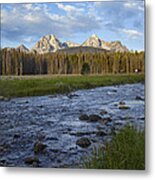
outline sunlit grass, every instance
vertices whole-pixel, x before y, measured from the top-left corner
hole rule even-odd
[[[105,149],[101,148],[98,149],[93,152],[92,156],[88,158],[88,160],[84,163],[84,167],[86,168],[97,169],[121,169],[140,170],[144,170],[145,168],[145,134],[146,133],[137,131],[135,128],[127,126],[116,135],[111,142],[107,144]]]
[[[41,76],[15,77],[1,77],[0,80],[0,96],[9,97],[35,96],[53,94],[68,93],[75,90],[82,89],[87,89],[101,86],[116,85],[120,84],[133,83],[144,82],[144,74],[131,74],[129,75],[102,75],[80,76],[76,75],[70,76]]]

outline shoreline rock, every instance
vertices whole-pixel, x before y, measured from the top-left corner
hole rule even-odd
[[[76,141],[76,145],[81,146],[79,147],[85,148],[89,147],[91,144],[90,140],[88,138],[84,137],[82,138],[81,138]]]

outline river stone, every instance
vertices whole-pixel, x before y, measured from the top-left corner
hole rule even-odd
[[[110,90],[113,92],[117,92],[117,90],[115,89]]]
[[[7,152],[7,148],[6,148],[4,144],[4,146],[0,145],[0,152],[3,153]]]
[[[91,144],[90,140],[88,138],[84,137],[82,138],[81,138],[76,141],[76,145],[81,146],[79,147],[85,148],[89,147]]]
[[[49,95],[48,98],[53,98],[57,97],[57,95]]]
[[[35,165],[40,163],[39,159],[36,157],[28,157],[25,159],[25,163],[31,165]]]
[[[119,104],[120,105],[124,105],[127,104],[123,101],[120,101]]]
[[[97,122],[99,122],[103,124],[105,124],[112,121],[113,120],[109,117],[105,117],[107,118],[102,118],[102,119]]]
[[[78,118],[81,120],[89,120],[89,116],[87,114],[83,114]]]
[[[68,98],[72,98],[77,97],[79,96],[76,94],[70,93],[69,95],[68,93]]]
[[[107,114],[108,112],[107,111],[103,109],[104,110],[101,110],[100,114],[103,115]]]
[[[120,104],[119,109],[124,110],[130,109],[130,107],[126,105],[121,105]]]
[[[70,135],[78,136],[82,136],[86,135],[95,134],[95,132],[93,131],[89,131],[91,132],[71,132]]]
[[[139,100],[144,101],[144,98],[140,97],[141,96],[136,96],[135,100]]]
[[[46,147],[46,145],[41,143],[42,142],[36,142],[34,145],[34,151],[36,154],[39,153],[43,153]]]
[[[2,96],[0,96],[0,101],[3,101],[5,98]]]
[[[7,159],[1,159],[0,162],[0,166],[5,166],[6,160]]]
[[[108,134],[103,131],[98,131],[97,133],[96,131],[96,136],[104,136]]]
[[[96,122],[103,119],[98,115],[93,114],[89,116],[89,121],[94,122]]]
[[[15,133],[14,136],[14,138],[20,138],[20,133]]]

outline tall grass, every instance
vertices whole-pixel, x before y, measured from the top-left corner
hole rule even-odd
[[[145,168],[145,134],[146,133],[137,131],[135,128],[127,126],[123,129],[113,138],[112,142],[111,142],[107,144],[105,149],[101,148],[98,148],[100,149],[94,151],[92,156],[84,163],[84,167],[86,168],[97,169],[121,169],[140,170],[144,170]]]
[[[116,85],[120,84],[131,83],[144,82],[144,74],[131,74],[129,75],[105,75],[77,76],[38,76],[26,77],[22,76],[16,77],[0,77],[0,96],[9,97],[34,96],[53,94],[68,93],[75,90],[92,88],[100,86]]]

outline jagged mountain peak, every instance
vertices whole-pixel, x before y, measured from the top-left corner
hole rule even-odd
[[[67,48],[80,46],[80,44],[69,41],[67,41],[63,43],[63,46]]]
[[[105,42],[99,38],[96,34],[92,34],[82,45],[83,46],[87,46],[99,48],[102,48],[102,44]]]
[[[99,37],[95,34],[93,34],[89,37],[99,39]]]
[[[25,45],[21,44],[22,45],[19,45],[16,49],[20,51],[21,52],[29,52],[29,50]]]
[[[59,39],[55,36],[57,35],[51,34],[44,36],[39,40],[47,39],[48,40],[52,40],[50,39],[54,40],[58,40]]]
[[[96,34],[94,34],[88,38],[82,45],[83,46],[95,47],[104,49],[116,52],[124,52],[129,51],[126,46],[123,46],[121,42],[122,41],[118,41],[106,42],[98,37]]]
[[[51,34],[44,36],[35,44],[34,48],[32,48],[32,51],[37,51],[35,52],[42,53],[55,52],[59,50],[67,48],[76,47],[80,46],[98,48],[104,49],[109,51],[113,51],[118,52],[116,51],[124,52],[129,50],[125,47],[125,45],[124,47],[120,41],[105,42],[104,40],[99,38],[98,35],[94,34],[93,34],[85,41],[81,44],[82,45],[72,42],[68,41],[64,42],[61,42],[54,34]]]
[[[38,53],[42,53],[55,52],[59,49],[63,48],[62,45],[62,44],[55,35],[51,34],[49,35],[44,36],[35,44],[34,48],[31,49],[34,50],[38,52]]]

